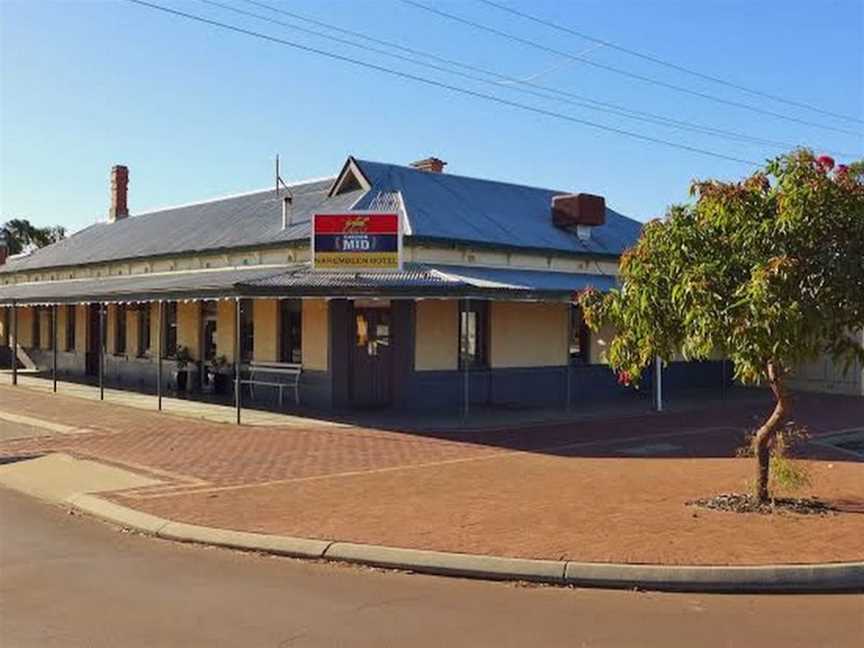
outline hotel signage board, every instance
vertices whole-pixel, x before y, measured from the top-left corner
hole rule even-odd
[[[400,270],[402,265],[402,242],[401,219],[398,213],[363,211],[354,211],[343,213],[329,213],[315,214],[313,218],[313,231],[311,239],[313,268],[317,270]]]

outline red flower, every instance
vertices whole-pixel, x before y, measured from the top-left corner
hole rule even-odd
[[[834,168],[835,163],[834,159],[830,156],[826,155],[820,155],[816,160],[817,164],[821,167],[823,171],[829,171]]]
[[[626,386],[630,384],[630,376],[629,372],[625,371],[618,372],[618,384],[624,385]]]

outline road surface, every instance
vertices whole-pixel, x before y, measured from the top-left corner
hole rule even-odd
[[[173,543],[128,533],[10,491],[0,490],[0,643],[4,648],[43,647],[231,646],[283,648],[309,646],[570,646],[760,646],[805,647],[856,646],[864,634],[864,595],[809,596],[691,595],[532,587],[387,572],[338,565],[313,563]]]

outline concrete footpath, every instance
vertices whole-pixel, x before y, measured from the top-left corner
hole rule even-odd
[[[104,499],[96,493],[151,485],[155,482],[128,471],[61,454],[52,454],[0,465],[0,485],[52,502],[68,506],[74,510],[125,528],[160,538],[299,558],[346,562],[423,573],[495,580],[525,581],[572,586],[699,592],[837,592],[864,591],[864,562],[795,565],[725,566],[677,566],[599,563],[524,559],[432,551],[244,532],[188,524],[145,513]]]

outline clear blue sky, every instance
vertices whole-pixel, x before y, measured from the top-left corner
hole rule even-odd
[[[119,0],[96,2],[44,2],[1,0],[0,9],[0,220],[17,217],[79,229],[107,213],[109,167],[117,162],[129,165],[131,212],[270,186],[274,154],[281,153],[286,177],[295,179],[335,174],[347,155],[403,163],[432,154],[447,160],[449,172],[606,195],[609,205],[642,221],[662,213],[669,203],[684,200],[692,177],[738,177],[750,171],[747,166],[645,142],[458,95],[177,18]],[[783,0],[555,1],[499,0],[507,4],[619,44],[769,92],[860,118],[864,117],[864,4],[859,0],[812,2]],[[601,100],[762,137],[811,145],[818,150],[864,151],[861,125],[775,103],[671,71],[603,47],[584,54],[594,60],[800,118],[859,132],[852,136],[759,115],[630,80],[461,26],[393,0],[363,1],[263,0],[321,20],[516,77],[535,77],[534,82]],[[778,153],[777,149],[672,130],[434,72],[234,14],[196,1],[152,0],[157,3],[517,101],[737,157],[760,160]],[[577,55],[592,44],[507,15],[473,0],[439,2],[425,0],[440,8]],[[265,15],[242,0],[220,0]]]

